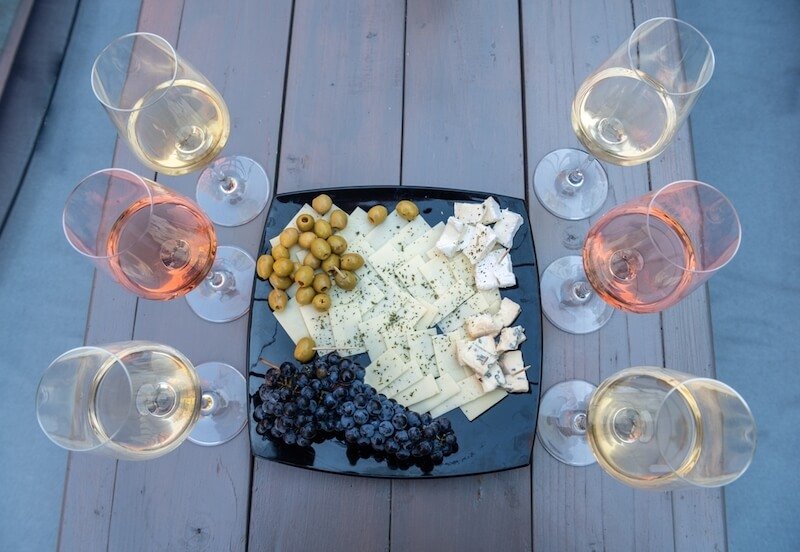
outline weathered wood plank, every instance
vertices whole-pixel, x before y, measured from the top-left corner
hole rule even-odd
[[[521,118],[521,76],[518,7],[515,1],[494,2],[491,9],[478,2],[423,2],[412,0],[407,6],[405,107],[404,114],[403,184],[492,191],[516,197],[524,197],[524,175]],[[529,469],[524,468],[487,475],[440,480],[392,481],[392,549],[397,550],[529,550],[531,546],[531,486]]]
[[[634,27],[629,2],[616,0],[575,4],[523,0],[522,7],[528,173],[529,180],[539,160],[549,151],[562,147],[580,147],[570,127],[569,112],[574,93],[584,78],[628,36]],[[536,443],[532,469],[533,489],[534,548],[545,550],[673,550],[672,507],[669,494],[637,491],[618,483],[595,465],[588,468],[571,468],[554,460]],[[597,333],[581,336],[568,335],[545,322],[543,390],[563,380],[577,378],[595,383],[630,365],[662,365],[660,321],[658,315],[638,316],[616,313],[610,322]],[[556,219],[543,208],[529,187],[529,205],[540,271],[555,259],[568,254],[580,254],[568,236],[579,236],[581,241],[598,215],[587,221],[572,222]],[[611,206],[646,192],[648,188],[647,167],[623,168],[605,164],[612,188],[605,210]]]
[[[107,550],[108,546],[116,479],[117,461],[106,457],[70,453],[68,459],[58,545],[58,550],[71,551]],[[101,344],[132,339],[134,332],[134,318],[138,301],[136,296],[128,292],[106,275],[95,272],[87,322],[85,344]],[[176,2],[144,2],[140,10],[138,29],[156,33],[175,41],[183,0]],[[111,166],[127,168],[151,179],[155,176],[151,170],[144,168],[124,143],[118,139]]]
[[[245,550],[246,544],[251,462],[247,433],[243,432],[226,445],[206,448],[187,443],[171,454],[148,462],[125,462],[118,465],[109,542],[111,550],[179,549]],[[288,0],[268,2],[187,2],[180,14],[170,14],[170,18],[180,25],[176,49],[210,79],[223,95],[232,114],[232,133],[225,152],[247,155],[260,162],[274,179],[274,152],[278,134],[291,4]],[[196,364],[217,359],[246,371],[246,316],[228,324],[214,324],[203,321],[193,313],[183,299],[168,302],[139,301],[134,337],[164,342],[181,350]],[[217,231],[220,244],[235,244],[255,255],[266,213],[262,213],[255,221],[242,227]],[[159,181],[193,198],[198,173],[178,178],[159,177]]]
[[[407,28],[403,156],[403,184],[488,191],[523,197],[523,175],[522,115],[518,9],[516,1],[504,0],[488,4],[477,2],[432,2],[409,0],[407,11]]]
[[[278,192],[286,192],[325,187],[400,183],[400,144],[402,117],[403,3],[314,1],[298,0],[295,5],[281,146]],[[362,479],[311,472],[255,458],[249,544],[252,550],[383,550],[389,547],[390,482],[384,480]]]
[[[683,371],[709,377],[715,377],[713,341],[708,287],[704,286],[678,304],[662,313],[664,355],[665,365]],[[672,492],[675,539],[676,551],[705,550],[723,551],[727,549],[727,535],[725,521],[724,489],[695,490]],[[690,126],[686,124],[680,131],[673,142],[662,155],[650,163],[650,184],[652,189],[658,189],[675,180],[695,178],[694,158]],[[676,16],[674,0],[633,0],[633,15],[637,25],[653,17]],[[702,99],[695,109],[703,109]]]
[[[327,187],[385,185],[398,183],[397,175],[400,166],[403,80],[403,2],[349,1],[297,2],[287,85],[279,181],[281,192]]]

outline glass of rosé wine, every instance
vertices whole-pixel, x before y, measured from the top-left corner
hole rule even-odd
[[[600,218],[590,229],[581,256],[567,256],[556,260],[544,271],[541,281],[542,311],[554,325],[568,333],[583,334],[597,330],[610,319],[614,308],[633,313],[650,313],[659,312],[675,304],[702,284],[734,257],[741,240],[741,227],[737,213],[730,201],[713,186],[697,181],[686,180],[674,182],[658,190],[633,199],[612,209]]]
[[[188,304],[200,317],[213,322],[226,322],[240,317],[249,310],[251,284],[256,262],[246,252],[234,247],[218,247],[214,225],[194,201],[125,169],[109,168],[91,174],[81,181],[68,197],[63,213],[63,228],[69,243],[126,289],[145,299],[167,300],[186,295]]]

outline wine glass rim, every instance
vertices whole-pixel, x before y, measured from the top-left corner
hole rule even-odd
[[[693,376],[676,384],[673,388],[669,390],[661,401],[658,409],[656,412],[655,420],[657,420],[664,406],[669,398],[681,388],[686,388],[689,383],[696,382],[700,382],[720,388],[734,397],[740,402],[752,423],[753,435],[753,443],[752,452],[748,460],[735,476],[718,483],[709,484],[688,479],[679,473],[678,469],[674,466],[672,466],[666,456],[662,454],[667,464],[679,479],[695,487],[708,488],[715,488],[727,485],[735,481],[744,474],[752,463],[757,445],[757,429],[752,410],[740,393],[725,383],[715,378],[700,376]]]
[[[642,71],[636,69],[636,65],[631,51],[633,47],[632,42],[646,25],[650,25],[655,22],[670,21],[680,24],[690,29],[700,37],[707,47],[710,54],[710,69],[702,82],[697,85],[691,90],[683,92],[672,91],[665,88],[667,87],[657,88],[650,82],[646,79],[641,79],[646,85],[657,90],[660,93],[676,97],[689,96],[700,92],[708,83],[713,75],[715,67],[715,53],[710,43],[703,33],[699,31],[696,27],[685,21],[677,18],[667,17],[655,17],[647,20],[638,25],[632,32],[627,41],[627,51],[630,69],[638,73]]]
[[[61,354],[53,360],[45,371],[37,386],[36,395],[37,399],[36,406],[36,416],[38,425],[47,438],[56,445],[67,450],[75,452],[91,452],[102,448],[114,439],[119,432],[124,427],[124,423],[120,424],[113,432],[104,434],[104,438],[100,438],[95,432],[95,436],[99,439],[97,443],[88,447],[68,446],[61,442],[55,440],[45,428],[41,418],[38,406],[38,399],[42,384],[48,371],[58,362],[68,355],[78,352],[89,351],[98,351],[107,355],[122,369],[130,391],[129,395],[130,399],[127,412],[125,419],[129,418],[134,403],[133,394],[133,386],[130,372],[125,364],[117,354],[103,346],[83,345],[85,346],[76,347]]]
[[[141,176],[129,170],[120,168],[106,168],[95,171],[81,180],[70,193],[67,198],[66,204],[68,206],[73,196],[78,190],[85,183],[96,176],[102,174],[109,174],[113,177],[113,172],[121,172],[133,178],[136,183],[140,184],[145,191],[149,200],[148,207],[148,223],[137,237],[126,247],[111,255],[94,255],[85,251],[72,240],[68,231],[67,220],[67,207],[65,207],[62,213],[62,228],[67,239],[71,246],[78,252],[86,257],[95,260],[104,260],[116,258],[127,252],[143,238],[147,233],[153,214],[153,196],[150,188]]]
[[[105,107],[113,111],[123,113],[130,113],[142,110],[151,106],[163,98],[174,85],[177,78],[178,66],[178,56],[175,49],[168,40],[154,33],[144,32],[133,32],[118,37],[110,42],[96,57],[91,70],[91,84],[93,92],[97,100]],[[140,106],[131,108],[124,108],[107,103],[98,92],[95,81],[95,76],[97,73],[97,66],[100,60],[111,47],[123,41],[131,38],[140,36],[149,38],[157,42],[165,44],[169,51],[173,66],[172,76],[169,82],[169,86],[164,87],[163,92]]]
[[[646,227],[649,240],[658,252],[668,263],[685,272],[696,274],[710,274],[719,270],[728,264],[736,255],[741,244],[742,232],[741,224],[738,213],[729,198],[718,189],[712,185],[696,180],[680,180],[669,183],[654,193],[648,204],[647,211]],[[651,213],[654,209],[654,204],[659,197],[661,193],[670,188],[680,184],[692,184],[705,187],[717,193],[726,203],[729,207],[735,218],[737,233],[736,245],[726,260],[718,266],[704,270],[700,269],[692,269],[675,262],[667,255],[666,256],[658,243],[653,237],[652,232],[652,227],[650,221]]]

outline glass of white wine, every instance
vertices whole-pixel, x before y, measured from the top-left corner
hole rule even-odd
[[[586,466],[597,461],[605,471],[623,483],[638,488],[658,491],[696,487],[719,487],[733,482],[747,470],[754,455],[756,443],[756,425],[748,405],[736,391],[721,382],[659,367],[634,367],[617,372],[596,387],[582,380],[566,381],[551,387],[540,401],[537,434],[544,448],[559,461],[574,466]]]
[[[91,451],[126,460],[143,460],[158,457],[175,449],[187,438],[196,444],[210,446],[224,443],[236,436],[246,424],[247,394],[244,376],[232,367],[221,363],[206,363],[196,367],[180,352],[167,346],[145,341],[129,341],[99,346],[85,346],[68,351],[54,360],[45,372],[37,389],[36,404],[37,418],[44,433],[56,444],[71,451]]]
[[[661,17],[646,21],[637,27],[626,41],[592,73],[584,80],[573,99],[571,116],[573,129],[579,140],[589,152],[566,148],[551,152],[540,161],[534,173],[533,184],[534,190],[542,205],[555,216],[570,220],[584,219],[598,211],[607,198],[608,178],[598,159],[617,165],[632,166],[647,162],[660,154],[672,140],[712,76],[715,64],[713,51],[707,40],[696,28],[678,19]]]
[[[170,300],[183,295],[197,316],[212,322],[226,322],[237,319],[249,311],[255,262],[251,256],[241,249],[229,246],[218,246],[215,228],[210,219],[193,201],[155,182],[123,169],[111,168],[95,172],[83,179],[67,198],[62,217],[63,229],[71,245],[125,288],[143,298],[155,300]]]
[[[226,145],[231,129],[230,115],[222,96],[204,75],[178,54],[167,40],[155,34],[138,32],[119,37],[106,46],[93,63],[91,79],[93,91],[118,129],[120,135],[144,164],[157,172],[172,175],[184,175],[209,165]],[[234,226],[246,223],[256,217],[265,207],[271,192],[268,177],[260,165],[248,157],[235,156],[218,159],[202,174],[197,187],[197,201],[213,221],[224,226]]]

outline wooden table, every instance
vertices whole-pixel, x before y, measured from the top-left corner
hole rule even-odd
[[[537,161],[549,150],[577,144],[569,123],[569,107],[576,87],[642,20],[675,13],[672,0],[373,1],[251,0],[143,0],[138,29],[162,35],[219,87],[231,109],[233,128],[225,153],[248,155],[263,164],[278,192],[334,186],[419,185],[491,191],[528,199],[540,270],[575,247],[575,237],[584,235],[592,221],[568,222],[551,217],[537,202],[528,184]],[[186,443],[166,457],[146,462],[119,462],[84,454],[70,454],[59,542],[61,550],[396,550],[401,551],[722,550],[726,548],[723,494],[717,490],[649,494],[622,486],[595,466],[578,469],[558,464],[536,443],[531,467],[483,476],[417,481],[373,480],[312,472],[252,458],[246,431],[225,446],[205,448]],[[714,373],[707,291],[700,290],[662,315],[626,316],[618,312],[600,332],[584,336],[567,335],[545,322],[543,388],[573,376],[596,382],[630,365],[662,365],[706,375]],[[218,360],[246,369],[247,317],[228,324],[208,324],[194,315],[183,300],[161,303],[135,299],[104,276],[95,277],[86,338],[89,343],[148,338],[177,347],[197,363]],[[672,145],[654,162],[634,168],[607,167],[613,187],[611,204],[694,174],[690,133],[685,127]],[[263,214],[245,227],[218,230],[221,244],[236,244],[256,254],[265,218]],[[151,176],[120,143],[113,163]],[[157,180],[193,196],[195,175]]]

